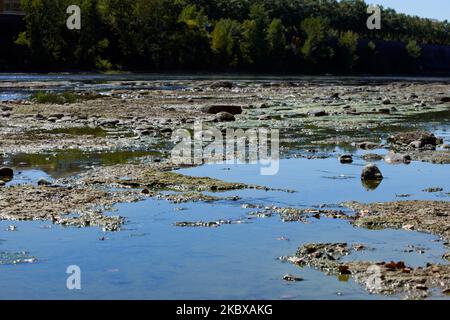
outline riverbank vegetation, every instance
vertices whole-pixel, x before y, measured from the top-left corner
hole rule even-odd
[[[346,73],[355,72],[379,72],[384,73],[424,71],[423,51],[431,46],[435,49],[450,45],[450,23],[399,14],[393,10],[381,8],[382,30],[368,30],[367,25],[367,4],[360,0],[327,0],[323,1],[307,0],[73,0],[22,0],[22,6],[26,14],[24,31],[17,35],[16,43],[25,51],[22,67],[44,70],[89,70],[184,71],[301,72],[305,73],[324,72]],[[68,30],[66,26],[66,7],[72,4],[80,5],[82,15],[82,30]]]

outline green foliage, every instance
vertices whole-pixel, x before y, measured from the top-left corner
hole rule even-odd
[[[383,28],[375,32],[366,29],[367,4],[361,0],[162,0],[22,0],[22,6],[26,14],[24,31],[18,34],[15,43],[26,49],[30,62],[30,67],[46,70],[96,70],[108,71],[120,68],[142,71],[205,70],[230,67],[241,70],[261,70],[286,69],[295,71],[302,70],[317,72],[327,72],[331,69],[342,72],[357,70],[361,65],[378,63],[383,45],[376,49],[375,43],[382,44],[386,41],[398,41],[405,44],[408,55],[414,59],[421,56],[421,48],[417,43],[450,45],[450,23],[433,21],[397,13],[393,10],[382,8]],[[82,16],[82,30],[68,30],[66,26],[66,8],[73,4],[80,5]],[[368,42],[368,46],[361,46],[358,52],[358,44]]]
[[[345,66],[347,70],[351,70],[358,58],[356,53],[357,51],[359,36],[355,33],[351,31],[348,31],[341,34],[338,39],[341,56],[341,61]]]
[[[32,99],[36,100],[36,102],[41,103],[57,104],[74,103],[78,101],[78,96],[75,94],[71,92],[55,93],[51,93],[39,91],[32,96]]]
[[[189,5],[185,7],[184,7],[182,11],[179,16],[178,20],[179,22],[183,22],[190,28],[204,28],[207,23],[208,23],[208,19],[206,15],[204,14],[203,10],[199,10],[196,5]]]
[[[224,61],[227,66],[236,66],[239,61],[239,54],[240,56],[239,46],[241,34],[241,24],[237,21],[229,19],[220,19],[216,24],[214,29],[212,33],[212,48],[215,53]]]
[[[421,55],[421,49],[420,47],[415,40],[410,40],[406,45],[406,49],[408,53],[411,58],[418,59]]]
[[[315,64],[324,61],[328,60],[333,54],[333,49],[329,47],[327,43],[328,39],[328,34],[329,26],[327,20],[320,17],[314,18],[308,18],[304,20],[301,24],[301,28],[305,33],[307,38],[301,49],[301,51],[305,59]]]
[[[282,23],[281,19],[273,19],[268,28],[267,32],[267,36],[266,38],[269,49],[270,54],[275,57],[275,56],[282,57],[286,48],[285,28]]]
[[[260,4],[255,4],[250,7],[249,19],[245,20],[243,24],[242,40],[241,45],[241,50],[244,61],[249,65],[254,65],[259,66],[265,63],[267,52],[267,44],[266,40],[267,32],[267,28],[270,21],[268,14],[264,6]]]

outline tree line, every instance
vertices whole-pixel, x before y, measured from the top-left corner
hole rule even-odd
[[[408,68],[415,70],[419,64],[422,46],[426,44],[450,45],[450,23],[399,14],[393,10],[382,8],[381,14],[382,26],[381,30],[368,30],[366,23],[368,18],[366,2],[359,0],[129,0],[22,0],[22,7],[26,14],[24,31],[17,35],[15,43],[23,49],[23,66],[44,70],[66,69],[85,70],[184,71],[203,71],[324,72],[337,72],[346,73],[361,70],[363,63],[375,63],[379,44],[388,41],[401,44],[407,59]],[[74,3],[81,8],[82,30],[68,30],[66,26],[66,8]]]

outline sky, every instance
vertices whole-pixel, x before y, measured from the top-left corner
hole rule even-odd
[[[377,4],[395,9],[398,12],[404,13],[412,15],[416,15],[421,17],[442,20],[446,20],[450,21],[450,0],[366,0],[366,3],[373,4]]]

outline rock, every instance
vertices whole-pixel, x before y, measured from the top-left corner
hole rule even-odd
[[[421,191],[431,193],[443,192],[444,190],[443,188],[437,187],[430,187],[432,188],[428,188]]]
[[[1,168],[0,169],[0,178],[8,178],[8,179],[13,177],[14,175],[14,170],[8,167],[3,167]]]
[[[381,172],[378,167],[374,164],[367,164],[362,171],[361,175],[361,179],[364,180],[382,180],[383,178],[383,176]]]
[[[384,105],[390,105],[391,104],[391,100],[387,98],[383,100],[382,103]]]
[[[390,262],[385,264],[385,266],[387,269],[394,270],[398,270],[405,269],[406,267],[405,263],[402,261],[396,262],[392,261]]]
[[[353,162],[353,159],[351,155],[342,155],[340,158],[340,162],[344,164],[348,164]]]
[[[100,126],[113,126],[117,125],[120,121],[117,119],[104,119],[100,121]]]
[[[148,136],[153,134],[154,132],[151,130],[141,130],[143,131],[139,131],[139,135],[142,136]]]
[[[7,183],[2,180],[0,180],[0,187],[7,185],[5,184]]]
[[[291,282],[296,282],[305,280],[303,278],[294,276],[295,275],[288,274],[283,276],[283,280]]]
[[[60,113],[53,113],[55,114],[50,114],[49,117],[50,119],[50,117],[58,119],[60,119],[64,117],[64,114]]]
[[[321,109],[319,110],[312,110],[307,113],[308,116],[317,117],[327,116],[329,115],[325,110]]]
[[[39,179],[37,184],[40,186],[51,186],[52,184],[53,183],[49,181],[44,178],[41,178]]]
[[[62,122],[70,122],[74,119],[70,116],[65,116],[60,119]]]
[[[332,99],[338,99],[339,98],[339,94],[340,93],[336,92],[330,95],[331,100]]]
[[[428,290],[428,287],[422,284],[419,284],[415,286],[415,289],[420,290]]]
[[[445,253],[442,257],[444,259],[448,261],[450,261],[450,252]]]
[[[426,103],[425,102],[421,102],[419,103],[415,103],[414,106],[416,108],[424,108],[426,107]]]
[[[212,84],[211,84],[210,88],[215,89],[221,88],[232,89],[234,85],[233,86],[233,82],[229,81],[218,81]]]
[[[349,266],[345,265],[339,265],[338,268],[339,273],[342,275],[350,275],[351,273],[349,269]]]
[[[391,151],[384,157],[385,162],[392,164],[399,163],[410,163],[411,161],[411,156],[404,154],[395,153]]]
[[[41,114],[37,113],[39,114],[36,114],[34,118],[37,120],[44,120],[47,118]]]
[[[162,128],[160,131],[161,134],[167,135],[172,134],[173,129],[172,131],[172,129],[167,127],[168,128]]]
[[[408,98],[408,100],[411,100],[419,98],[418,97],[418,95],[414,93],[411,93]]]
[[[439,99],[438,97],[438,102],[445,103],[450,103],[450,97],[440,97]]]
[[[379,148],[379,144],[378,143],[370,142],[362,142],[356,145],[361,149],[367,150],[371,150]]]
[[[391,110],[388,108],[380,108],[378,111],[379,113],[384,114],[390,114]]]
[[[400,145],[409,146],[416,148],[420,148],[426,145],[437,146],[438,140],[435,135],[429,132],[423,131],[412,131],[410,132],[406,132],[391,136],[388,138],[388,142],[392,144],[396,144]]]
[[[258,120],[270,120],[271,118],[269,115],[265,114],[260,116],[259,115]]]
[[[207,106],[202,109],[203,112],[210,114],[217,114],[221,112],[225,112],[229,113],[233,115],[241,114],[242,112],[242,107],[238,105],[210,105],[212,106]]]
[[[4,112],[8,111],[12,111],[14,109],[10,106],[2,105],[0,109],[2,110],[0,111],[6,111]]]
[[[378,161],[383,159],[383,157],[381,155],[369,153],[370,154],[366,154],[362,156],[362,159],[366,161]]]
[[[237,120],[233,117],[235,116],[227,112],[221,112],[216,115],[215,120],[217,122],[229,122]]]
[[[424,147],[424,143],[423,145],[422,141],[418,140],[414,141],[413,141],[408,145],[411,147],[417,149]]]

